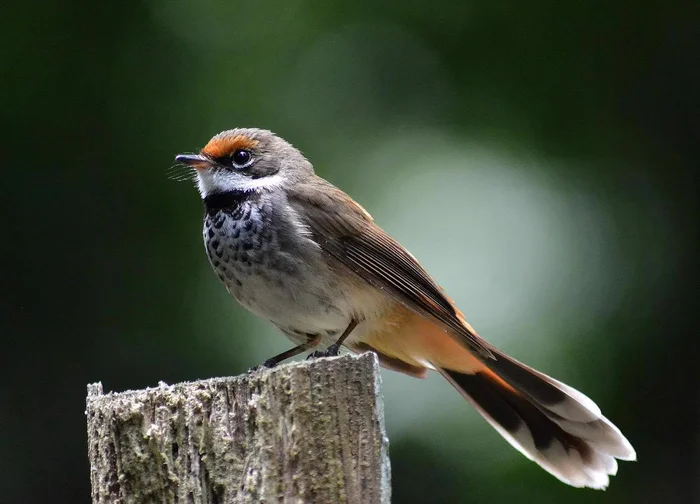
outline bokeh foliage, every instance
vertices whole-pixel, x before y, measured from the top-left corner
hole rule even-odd
[[[233,305],[208,268],[199,237],[201,206],[193,189],[164,176],[176,153],[198,149],[213,133],[238,125],[271,128],[305,151],[320,173],[358,198],[387,230],[402,240],[448,290],[480,332],[508,351],[590,394],[624,431],[638,450],[639,463],[623,465],[606,494],[568,489],[514,452],[445,383],[384,375],[395,503],[486,502],[694,502],[699,491],[696,292],[697,190],[694,177],[700,155],[697,117],[700,106],[699,10],[697,2],[391,2],[384,0],[321,3],[301,0],[242,2],[195,1],[71,2],[16,2],[4,4],[0,90],[4,131],[3,231],[0,324],[3,345],[0,393],[0,502],[88,502],[89,486],[83,405],[86,383],[101,379],[109,391],[241,372],[288,345],[281,336]]]

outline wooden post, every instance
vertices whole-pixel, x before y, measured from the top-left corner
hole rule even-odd
[[[240,503],[374,503],[389,504],[390,500],[390,471],[377,360],[373,353],[310,360],[230,378],[218,378],[174,385],[165,384],[144,390],[104,394],[100,383],[88,385],[87,408],[88,440],[93,503],[145,504],[150,503],[209,504]]]

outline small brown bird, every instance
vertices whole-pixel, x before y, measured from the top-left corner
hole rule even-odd
[[[576,487],[605,488],[617,470],[617,460],[635,460],[635,450],[588,396],[507,356],[480,337],[450,299],[410,253],[376,224],[368,212],[341,190],[315,174],[311,164],[297,149],[271,132],[259,129],[234,129],[217,134],[198,154],[177,155],[176,161],[194,169],[205,208],[204,242],[212,267],[233,297],[250,311],[280,328],[297,346],[265,362],[268,367],[320,345],[328,350],[313,355],[337,355],[341,344],[355,352],[375,351],[382,366],[416,377],[424,377],[429,369],[441,373],[515,448],[563,482]]]

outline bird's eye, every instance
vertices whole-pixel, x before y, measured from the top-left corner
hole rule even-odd
[[[250,152],[246,150],[240,149],[234,152],[231,158],[234,164],[238,166],[245,166],[251,161],[252,157]]]

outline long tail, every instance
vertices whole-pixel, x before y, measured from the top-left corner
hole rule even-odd
[[[513,359],[486,343],[494,358],[482,357],[471,352],[442,328],[420,315],[398,306],[390,318],[392,322],[365,335],[363,341],[352,343],[355,351],[374,350],[383,366],[417,377],[423,377],[430,367],[444,375],[514,447],[563,482],[578,487],[605,488],[617,470],[617,459],[634,460],[636,456],[632,446],[616,427],[602,415],[597,405],[582,393]]]
[[[576,390],[517,361],[494,349],[496,360],[484,360],[479,369],[462,372],[441,368],[437,368],[514,447],[560,480],[572,486],[604,489],[609,483],[609,476],[617,473],[617,460],[635,460],[636,456],[634,449],[618,428],[602,415],[600,410],[592,400]]]

